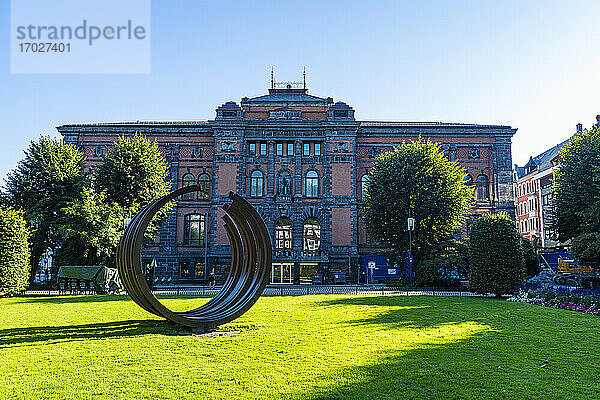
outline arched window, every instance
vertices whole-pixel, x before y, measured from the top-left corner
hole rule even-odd
[[[321,229],[319,220],[313,217],[305,219],[303,230],[303,251],[319,251],[321,244]]]
[[[276,220],[275,231],[275,250],[292,250],[292,222],[288,217],[283,217]]]
[[[263,197],[263,191],[264,175],[260,170],[256,170],[252,172],[250,182],[250,197]]]
[[[195,180],[194,176],[190,173],[187,173],[183,176],[182,181],[182,188],[190,186],[195,185]],[[185,200],[194,199],[194,192],[190,192],[185,194],[180,197]]]
[[[198,192],[198,198],[204,200],[206,200],[210,198],[210,178],[208,174],[203,174],[199,176],[198,180],[198,184],[200,188]]]
[[[205,216],[201,214],[189,214],[184,217],[184,245],[204,245],[205,227]]]
[[[319,179],[318,174],[315,170],[311,170],[306,173],[305,180],[305,197],[318,197],[319,191]]]
[[[489,181],[487,176],[482,174],[477,177],[476,189],[477,193],[477,200],[483,201],[485,200],[489,200]]]
[[[369,180],[369,176],[368,174],[364,174],[361,179],[361,198],[364,200],[366,197],[368,188]]]
[[[284,170],[279,174],[278,179],[277,190],[277,194],[281,196],[288,196],[292,194],[292,181],[290,171]]]

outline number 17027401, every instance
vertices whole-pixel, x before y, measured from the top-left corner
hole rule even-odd
[[[51,53],[49,52],[59,53],[70,52],[70,43],[63,43],[41,42],[39,43],[35,42],[23,42],[19,44],[20,52],[25,53],[29,52],[36,53]]]

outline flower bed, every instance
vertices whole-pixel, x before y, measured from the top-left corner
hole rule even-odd
[[[600,315],[600,290],[570,289],[546,287],[534,286],[527,286],[520,289],[519,293],[508,299],[508,301],[521,302],[556,308],[582,312],[595,315]]]

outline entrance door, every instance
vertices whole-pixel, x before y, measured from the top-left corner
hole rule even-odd
[[[293,264],[289,264],[273,263],[271,273],[271,284],[292,284],[292,278]]]

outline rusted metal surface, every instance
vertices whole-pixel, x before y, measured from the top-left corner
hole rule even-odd
[[[141,307],[149,312],[178,324],[201,330],[211,330],[217,326],[234,320],[250,309],[260,296],[268,282],[272,255],[272,245],[266,226],[258,212],[243,198],[231,192],[229,194],[232,203],[222,207],[225,212],[223,222],[231,245],[232,257],[230,272],[220,292],[205,304],[198,308],[183,312],[173,312],[161,303],[153,294],[145,278],[141,261],[141,253],[144,234],[149,223],[160,208],[177,197],[188,193],[200,190],[200,186],[195,185],[179,189],[153,202],[137,213],[126,229],[117,249],[117,264],[122,281],[130,297]]]

